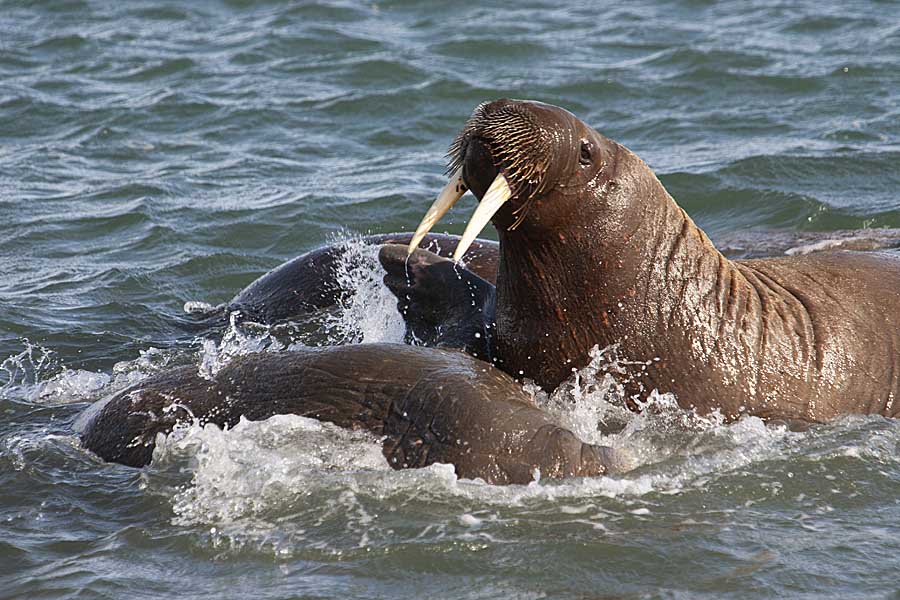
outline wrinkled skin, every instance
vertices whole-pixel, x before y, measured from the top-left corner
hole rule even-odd
[[[383,436],[383,453],[393,468],[423,467],[436,462],[452,463],[461,478],[481,478],[492,484],[529,483],[539,468],[542,477],[598,476],[620,466],[622,460],[614,449],[582,443],[570,432],[556,425],[547,413],[535,407],[520,386],[502,372],[463,353],[390,344],[374,344],[331,347],[279,353],[265,353],[240,357],[218,372],[212,380],[201,378],[194,367],[184,367],[150,378],[88,409],[79,428],[82,444],[106,460],[138,467],[150,463],[157,434],[170,432],[177,423],[194,419],[224,427],[234,426],[242,416],[249,420],[262,420],[276,414],[296,414]]]
[[[894,417],[900,409],[895,403],[900,386],[900,259],[880,253],[840,252],[734,262],[722,255],[665,190],[650,168],[623,146],[600,135],[565,110],[540,103],[500,100],[478,108],[455,146],[465,182],[479,200],[500,171],[517,192],[491,219],[500,237],[500,264],[497,278],[494,350],[498,365],[508,373],[521,373],[551,391],[570,374],[572,368],[586,366],[590,348],[618,343],[624,357],[649,362],[645,371],[635,372],[631,392],[673,391],[682,405],[705,413],[718,409],[730,420],[745,414],[799,421],[822,421],[845,413],[874,413]],[[490,134],[490,124],[511,114],[535,132],[507,136],[541,139],[524,148]],[[538,184],[518,186],[510,155],[544,165]],[[527,216],[515,229],[516,210],[529,202]]]

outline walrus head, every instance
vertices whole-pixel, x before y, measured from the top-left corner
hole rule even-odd
[[[562,108],[532,101],[498,100],[477,107],[449,149],[449,182],[422,220],[409,248],[415,248],[421,238],[469,188],[480,201],[455,251],[457,262],[489,220],[497,228],[500,245],[493,333],[495,362],[510,374],[531,379],[548,391],[590,361],[590,350],[626,340],[626,355],[642,357],[658,350],[641,342],[649,337],[645,330],[658,321],[660,289],[669,289],[664,266],[671,261],[664,252],[676,248],[685,218],[649,167],[625,147],[605,137]]]
[[[411,252],[422,238],[469,188],[479,198],[480,204],[470,220],[453,257],[458,261],[489,220],[499,229],[513,230],[520,227],[544,229],[558,227],[560,219],[577,219],[576,193],[582,200],[586,188],[601,196],[609,189],[608,167],[615,156],[615,143],[605,138],[564,109],[538,102],[501,99],[479,105],[450,146],[448,172],[450,180],[421,222],[409,246]],[[555,211],[532,210],[542,205],[554,205]]]

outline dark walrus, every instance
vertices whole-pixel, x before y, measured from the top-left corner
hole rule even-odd
[[[347,242],[339,242],[315,249],[286,262],[258,278],[242,290],[224,307],[231,311],[240,311],[250,318],[268,324],[294,319],[304,314],[335,304],[341,294],[346,292],[337,279],[336,272],[347,250]],[[499,255],[497,242],[485,240],[476,240],[465,265],[469,270],[492,283],[495,282]],[[450,257],[454,248],[458,245],[459,237],[442,234],[427,234],[418,241],[419,247],[429,250],[440,256]],[[375,234],[358,239],[361,243],[373,245],[398,244],[408,245],[413,237],[412,233]]]
[[[196,420],[224,427],[234,426],[240,419],[261,420],[276,414],[295,414],[327,421],[346,428],[367,430],[383,437],[383,452],[393,468],[423,467],[436,462],[451,463],[460,477],[481,479],[496,484],[532,482],[538,469],[546,477],[589,476],[604,474],[621,463],[615,449],[587,444],[556,424],[548,414],[535,406],[522,387],[501,371],[460,352],[393,344],[366,344],[304,349],[299,351],[245,355],[234,360],[209,380],[200,376],[196,367],[183,367],[150,378],[88,408],[78,426],[83,445],[106,460],[139,467],[150,463],[158,433],[168,433],[180,422]]]
[[[900,408],[894,405],[900,383],[900,260],[888,254],[840,252],[734,262],[724,257],[665,190],[650,168],[628,149],[604,137],[561,108],[536,102],[500,100],[478,106],[449,150],[451,180],[422,222],[413,245],[468,188],[481,200],[454,255],[458,259],[489,220],[496,226],[500,241],[492,349],[498,366],[512,375],[528,377],[550,391],[588,360],[591,347],[618,344],[622,356],[647,363],[645,369],[635,371],[628,386],[634,395],[654,389],[676,393],[680,405],[706,413],[718,409],[729,421],[744,415],[813,422],[848,413],[872,413],[895,417]],[[409,286],[403,294],[415,297],[417,286]]]

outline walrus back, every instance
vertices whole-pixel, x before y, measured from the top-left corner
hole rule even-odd
[[[383,452],[393,468],[423,467],[438,462],[453,464],[461,477],[480,478],[492,483],[527,483],[537,471],[548,477],[603,474],[610,459],[608,450],[585,444],[534,405],[518,383],[495,368],[459,352],[392,344],[374,344],[305,349],[293,352],[251,354],[236,359],[210,379],[202,378],[194,367],[185,367],[152,377],[97,404],[84,418],[80,433],[83,446],[107,460],[137,467],[150,463],[158,434],[169,434],[178,423],[211,423],[224,428],[235,426],[241,418],[260,421],[276,414],[293,414],[330,422],[347,429],[366,430],[383,437]]]

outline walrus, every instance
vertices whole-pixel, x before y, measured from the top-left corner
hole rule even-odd
[[[621,467],[623,459],[615,449],[583,443],[573,433],[557,425],[548,413],[537,408],[519,384],[499,370],[462,352],[394,344],[368,344],[313,348],[287,352],[251,354],[237,358],[209,379],[202,378],[192,365],[156,375],[89,407],[76,426],[83,446],[108,461],[139,467],[151,462],[158,433],[168,434],[180,422],[214,423],[220,427],[232,427],[241,419],[262,420],[276,414],[295,414],[330,422],[345,428],[366,430],[383,437],[383,453],[394,469],[422,467],[438,462],[453,464],[459,477],[482,480],[494,484],[529,483],[538,473],[543,477],[598,476]]]
[[[311,312],[333,306],[346,291],[336,277],[336,271],[347,250],[346,243],[339,242],[315,249],[284,263],[255,280],[242,290],[222,308],[232,311],[240,311],[248,318],[267,324],[272,324],[290,320]],[[495,282],[499,255],[498,243],[488,240],[476,240],[466,262],[467,269],[478,276],[491,282]],[[421,235],[416,246],[435,252],[439,256],[449,257],[459,241],[459,236],[440,234]],[[358,240],[368,245],[402,244],[408,246],[413,236],[410,232],[364,236]]]
[[[394,276],[389,283],[396,294],[402,294],[400,287],[415,281],[421,282],[415,298],[399,308],[406,321],[406,341],[412,344],[463,350],[479,358],[490,358],[488,324],[485,315],[491,315],[499,251],[497,241],[476,240],[463,270],[447,259],[460,240],[459,236],[444,234],[428,234],[417,241],[423,252],[410,260],[404,250],[413,237],[412,232],[366,236],[322,246],[284,263],[258,278],[238,293],[232,300],[205,313],[201,326],[227,324],[229,315],[239,315],[239,320],[248,320],[267,325],[298,321],[336,304],[350,292],[338,272],[360,257],[352,255],[352,244],[358,244],[397,248],[396,259],[390,265],[383,256],[381,261]]]
[[[557,387],[573,370],[587,365],[591,348],[618,344],[620,355],[645,364],[633,373],[627,388],[635,398],[654,389],[675,393],[681,406],[705,414],[718,410],[729,421],[745,416],[814,423],[848,413],[872,413],[894,417],[900,410],[895,404],[900,380],[900,259],[887,253],[838,252],[753,260],[728,260],[666,191],[651,169],[627,148],[603,136],[563,108],[537,102],[503,99],[478,105],[448,152],[450,181],[429,210],[409,245],[410,250],[469,188],[480,201],[453,255],[459,261],[476,235],[491,221],[498,233],[500,253],[491,337],[494,362],[513,377],[531,379],[548,391]],[[407,286],[403,294],[415,298],[418,286]]]

